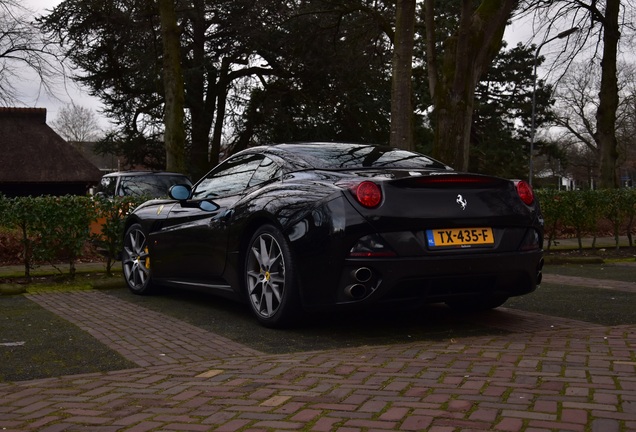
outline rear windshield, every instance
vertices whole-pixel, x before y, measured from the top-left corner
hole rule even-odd
[[[345,145],[341,146],[327,144],[323,145],[296,146],[288,149],[292,152],[302,154],[302,158],[315,168],[322,169],[380,168],[436,169],[449,169],[446,165],[428,157],[420,154],[394,148],[364,145],[354,146]]]

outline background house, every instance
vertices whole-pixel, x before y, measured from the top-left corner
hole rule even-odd
[[[6,196],[73,195],[85,195],[91,187],[97,184],[103,173],[76,149],[62,138],[46,124],[46,108],[0,108],[0,192]]]
[[[96,142],[68,142],[81,152],[81,154],[102,171],[103,174],[122,170],[123,163],[121,157],[111,154],[101,154],[96,151]]]

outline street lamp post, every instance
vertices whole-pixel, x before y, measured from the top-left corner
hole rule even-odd
[[[535,136],[535,123],[536,101],[537,71],[537,65],[539,53],[542,47],[553,40],[560,39],[567,37],[578,30],[578,26],[565,31],[564,31],[549,39],[541,43],[536,49],[534,57],[533,80],[532,102],[531,121],[531,136],[529,160],[529,171],[528,182],[532,187],[533,173],[533,159]]]

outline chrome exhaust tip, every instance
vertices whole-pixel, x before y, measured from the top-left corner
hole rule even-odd
[[[357,300],[362,298],[366,295],[367,291],[367,290],[365,286],[361,284],[354,284],[347,286],[345,289],[345,294],[351,298]]]
[[[356,269],[353,273],[354,278],[359,282],[364,283],[369,281],[372,277],[372,272],[369,268],[365,267],[361,267],[361,268]]]

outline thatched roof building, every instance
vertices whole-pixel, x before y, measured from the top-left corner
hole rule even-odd
[[[46,123],[46,108],[0,108],[0,192],[7,196],[63,195],[68,194],[85,195],[90,187],[98,183],[102,174],[99,169],[49,127]]]

